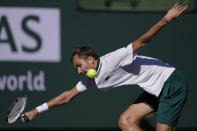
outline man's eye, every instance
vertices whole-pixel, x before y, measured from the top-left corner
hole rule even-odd
[[[81,67],[81,64],[79,64],[75,67]]]

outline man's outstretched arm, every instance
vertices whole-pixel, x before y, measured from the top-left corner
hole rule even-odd
[[[166,15],[157,23],[143,35],[135,41],[134,41],[132,45],[133,47],[133,51],[134,53],[138,51],[141,47],[145,46],[148,42],[150,42],[155,35],[168,23],[169,23],[173,20],[178,17],[186,10],[188,6],[184,6],[177,3],[178,4],[176,4],[169,10],[168,11]]]
[[[70,90],[66,91],[62,93],[56,97],[52,99],[39,107],[41,107],[40,111],[41,110],[45,110],[60,106],[61,105],[68,103],[76,96],[80,93],[75,86],[74,88],[73,88]],[[27,117],[28,117],[30,121],[38,114],[39,114],[39,112],[37,108],[34,109],[30,111],[25,113]],[[25,122],[23,118],[22,117],[22,121]],[[43,109],[44,108],[46,109]]]

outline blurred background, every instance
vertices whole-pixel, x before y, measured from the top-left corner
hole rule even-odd
[[[160,59],[167,63],[174,66],[185,75],[190,84],[188,100],[183,110],[181,117],[177,126],[178,131],[188,130],[197,131],[196,111],[197,107],[196,101],[197,97],[197,89],[195,83],[195,75],[197,72],[196,66],[197,64],[196,59],[197,53],[195,50],[197,47],[196,43],[197,17],[196,11],[197,7],[197,2],[194,0],[16,0],[0,0],[0,113],[0,130],[23,130],[21,129],[36,130],[40,129],[47,130],[120,130],[117,123],[120,115],[139,95],[143,90],[136,86],[125,86],[113,89],[106,92],[100,91],[95,87],[84,92],[70,103],[48,111],[41,114],[30,123],[24,125],[20,120],[9,126],[4,120],[10,105],[18,96],[25,94],[28,96],[28,103],[25,111],[32,109],[58,95],[58,94],[75,86],[78,81],[82,78],[73,67],[70,61],[71,52],[74,47],[81,46],[92,46],[100,56],[127,45],[135,40],[148,30],[152,26],[162,18],[168,9],[178,2],[189,5],[189,9],[182,16],[166,26],[154,39],[150,44],[139,51],[138,54],[152,57]],[[156,113],[145,118],[140,124],[144,131],[154,130]]]

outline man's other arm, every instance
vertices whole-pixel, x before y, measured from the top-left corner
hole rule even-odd
[[[147,32],[139,38],[133,42],[132,47],[133,47],[133,51],[134,53],[138,51],[141,47],[145,46],[147,43],[151,41],[154,36],[158,34],[161,29],[167,24],[171,22],[173,20],[178,17],[186,10],[188,6],[184,6],[177,3],[177,4],[174,5],[161,20],[148,30],[148,32]]]

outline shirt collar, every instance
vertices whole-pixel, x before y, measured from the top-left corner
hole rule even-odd
[[[97,73],[96,77],[99,75],[101,67],[102,67],[102,61],[101,63],[99,58],[98,60],[96,69]]]

